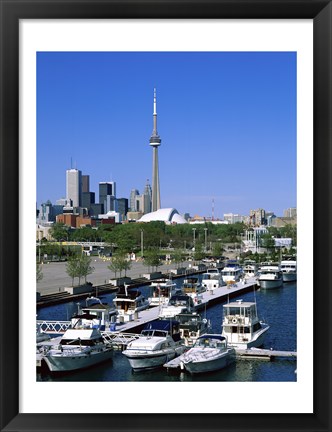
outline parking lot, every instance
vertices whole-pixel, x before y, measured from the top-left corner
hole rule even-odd
[[[41,265],[43,276],[42,280],[37,283],[37,291],[43,295],[58,292],[63,288],[72,286],[72,280],[66,272],[66,262],[49,262]],[[101,285],[110,281],[108,280],[116,278],[113,272],[106,267],[110,264],[110,261],[105,261],[97,257],[92,257],[91,265],[95,268],[92,274],[88,275],[87,281],[92,283],[94,285]],[[132,278],[137,278],[148,272],[152,271],[140,261],[132,261],[131,269],[126,271],[126,275]],[[169,263],[158,267],[158,271],[165,272],[165,273],[177,267],[174,263]],[[187,268],[190,263],[184,261],[183,266]],[[75,280],[75,285],[79,284],[77,277]],[[82,278],[81,283],[85,282]],[[122,272],[122,276],[124,276],[124,272]],[[119,277],[119,273],[117,273],[117,277]]]

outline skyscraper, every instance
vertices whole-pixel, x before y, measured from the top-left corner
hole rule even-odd
[[[116,210],[116,206],[115,202],[116,198],[116,183],[114,182],[100,182],[99,185],[99,203],[104,205],[104,213],[106,213],[110,211]]]
[[[86,193],[90,192],[90,188],[89,190],[90,184],[89,179],[89,175],[82,175],[82,193]]]
[[[150,138],[150,144],[153,148],[153,158],[152,181],[152,212],[156,211],[156,210],[160,209],[160,191],[159,178],[158,155],[158,148],[161,143],[161,139],[157,131],[157,122],[156,99],[156,89],[154,89],[154,102],[153,107],[154,105],[153,118],[153,129],[152,134]]]
[[[73,207],[77,207],[81,206],[82,192],[82,174],[80,170],[75,169],[71,169],[66,171],[66,197]]]
[[[139,196],[139,191],[136,189],[132,189],[130,195],[129,203],[130,211],[134,212],[137,211],[137,206],[136,201],[138,194]]]

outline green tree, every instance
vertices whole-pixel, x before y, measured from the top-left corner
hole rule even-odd
[[[194,260],[199,261],[203,259],[204,257],[203,248],[202,243],[198,243],[196,242],[194,254]]]
[[[91,258],[84,254],[79,259],[79,271],[80,277],[84,277],[85,279],[85,284],[87,280],[87,278],[88,274],[92,274],[95,268],[92,266],[91,265]]]
[[[121,251],[113,255],[112,258],[111,262],[108,266],[107,268],[113,272],[115,273],[115,279],[116,277],[117,272],[119,272],[121,278],[122,271],[125,271],[125,275],[126,277],[126,273],[131,267],[131,263],[127,258],[127,254],[126,254]]]
[[[64,224],[62,223],[55,223],[50,230],[50,235],[57,241],[64,241],[68,239],[69,233],[70,228]]]
[[[181,249],[175,249],[171,256],[173,261],[177,264],[177,267],[179,267],[180,263],[183,262],[183,255]]]
[[[69,258],[66,264],[66,271],[68,275],[72,278],[72,286],[74,286],[74,281],[76,277],[79,277],[79,259],[77,256],[73,256]]]
[[[159,249],[157,248],[150,248],[146,253],[144,259],[144,266],[145,264],[148,268],[151,267],[155,267],[156,271],[161,264],[162,263],[159,254]]]
[[[218,257],[222,256],[223,252],[223,248],[221,243],[219,242],[215,242],[213,245],[213,252],[212,252],[214,257]]]

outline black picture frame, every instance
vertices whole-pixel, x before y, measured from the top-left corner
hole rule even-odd
[[[0,387],[1,431],[165,431],[210,431],[214,430],[231,431],[331,431],[331,313],[331,267],[330,260],[331,235],[330,230],[331,162],[332,108],[331,104],[332,14],[331,1],[323,0],[227,0],[176,0],[157,0],[153,1],[133,0],[41,0],[0,0],[1,27],[1,111],[0,182],[1,190],[0,236],[1,318],[1,366]],[[191,414],[131,414],[128,407],[128,414],[19,414],[19,331],[20,319],[18,315],[19,293],[19,276],[18,267],[20,230],[18,206],[19,188],[19,23],[19,19],[65,19],[133,18],[168,18],[281,19],[313,19],[314,27],[314,318],[314,414],[195,414],[195,405]],[[219,396],[221,406],[224,396],[221,392]]]

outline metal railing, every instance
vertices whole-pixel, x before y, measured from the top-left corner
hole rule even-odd
[[[41,331],[50,334],[60,334],[64,333],[67,329],[71,327],[71,321],[55,321],[37,320],[37,326],[40,330]]]

